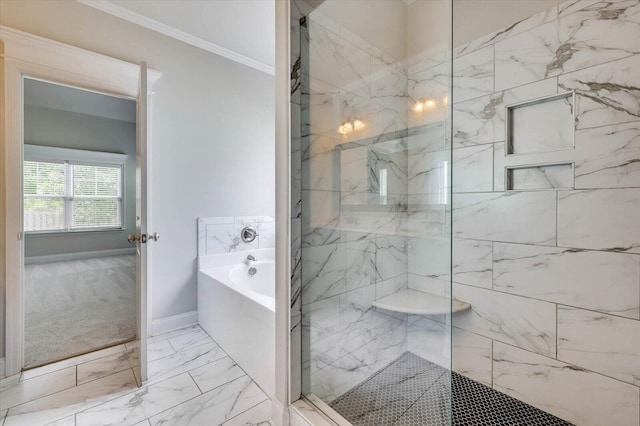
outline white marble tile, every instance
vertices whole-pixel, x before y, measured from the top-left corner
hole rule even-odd
[[[521,20],[495,32],[477,38],[453,49],[454,57],[461,56],[482,48],[493,45],[497,42],[508,38],[523,32],[537,27],[545,23],[556,19],[558,14],[556,6],[548,9]]]
[[[308,72],[316,78],[341,88],[348,86],[350,91],[365,96],[369,96],[369,79],[371,58],[368,54],[347,42],[336,34],[309,18],[308,24],[309,38],[309,59]]]
[[[206,255],[227,253],[234,250],[240,242],[239,235],[236,235],[235,230],[235,225],[232,223],[228,224],[219,224],[207,225]]]
[[[340,215],[337,208],[339,201],[339,193],[328,191],[311,191],[303,190],[302,194],[303,200],[303,205],[307,206],[302,212],[302,246],[305,247],[322,245],[340,242],[340,230],[338,227],[340,220]]]
[[[395,236],[389,236],[387,237],[380,237],[375,240],[376,248],[375,257],[376,281],[385,280],[407,273],[407,241],[405,237]]]
[[[557,79],[554,77],[502,91],[498,91],[490,95],[459,103],[453,104],[453,135],[452,133],[454,148],[457,147],[505,141],[505,127],[506,114],[505,106],[539,98],[557,93]]]
[[[169,342],[169,340],[164,340],[153,343],[147,343],[147,362],[151,362],[164,357],[169,356],[175,353],[175,351]]]
[[[222,358],[226,355],[220,347],[214,343],[209,343],[194,348],[185,350],[163,358],[148,363],[148,383],[157,382],[180,374],[189,371],[216,360]]]
[[[452,336],[452,354],[451,359],[453,371],[491,387],[492,385],[492,340],[473,333],[468,332],[458,328],[453,327],[451,330]]]
[[[76,426],[121,425],[133,425],[163,411],[189,400],[201,394],[196,385],[188,374],[185,373],[146,387],[76,414]]]
[[[302,399],[301,399],[296,401],[292,404],[293,408],[291,411],[291,426],[308,426],[312,425],[321,426],[331,426],[324,416],[319,413],[315,408]]]
[[[190,332],[168,339],[168,341],[175,351],[182,351],[186,349],[190,349],[204,344],[213,343],[213,339],[203,330],[199,328]]]
[[[555,98],[539,102],[522,105],[511,108],[508,117],[508,125],[510,129],[510,137],[512,148],[511,154],[522,154],[553,151],[574,148],[574,131],[573,96],[564,97]]]
[[[573,423],[586,426],[605,425],[634,425],[640,423],[640,388],[567,364],[494,341],[494,359],[493,368],[494,388],[511,396]]]
[[[149,337],[147,341],[148,345],[175,337],[184,334],[189,333],[200,328],[198,324],[190,326],[181,328],[173,330],[163,333],[154,335]],[[127,344],[128,350],[130,344]]]
[[[453,239],[452,259],[453,281],[460,283],[479,287],[488,288],[492,288],[492,242],[457,239]]]
[[[413,74],[409,76],[408,85],[408,93],[412,104],[408,113],[408,119],[409,127],[415,127],[427,124],[433,124],[441,122],[445,120],[447,116],[447,107],[445,103],[445,98],[448,103],[451,99],[451,65],[446,62]],[[423,102],[428,101],[432,101],[421,110],[415,110],[411,107],[418,101]]]
[[[420,151],[409,155],[408,160],[408,194],[437,194],[443,191],[445,186],[450,168],[448,168],[450,161],[451,153],[447,151]]]
[[[555,356],[556,350],[556,308],[555,304],[459,284],[453,284],[453,297],[470,304],[472,309],[452,315],[452,324],[456,327],[496,340],[538,353],[550,356]]]
[[[388,62],[372,56],[371,61],[370,94],[371,100],[393,110],[405,115],[404,119],[406,122],[406,115],[410,106],[410,101],[408,97],[407,78],[407,71],[404,63],[398,62]]]
[[[168,424],[190,426],[220,424],[228,420],[267,399],[266,395],[259,388],[248,376],[244,376],[214,389],[186,402],[150,418],[152,426]]]
[[[640,347],[638,343],[640,339],[640,322],[600,313],[563,306],[558,306],[558,359],[601,374],[638,386],[640,385]]]
[[[74,387],[76,383],[76,367],[69,367],[64,369],[56,371],[26,380],[9,384],[0,388],[0,392],[3,396],[0,399],[0,411],[50,394]]]
[[[457,57],[453,61],[453,102],[460,102],[492,93],[494,84],[494,62],[493,47],[487,47],[466,55]]]
[[[495,44],[495,89],[500,90],[522,85],[555,76],[561,72],[555,65],[557,50],[560,45],[558,34],[558,24],[556,20],[540,26]]]
[[[449,239],[443,238],[414,237],[408,240],[408,273],[448,281],[450,276],[451,264],[451,255],[450,251],[451,243]]]
[[[560,89],[565,91],[574,90],[577,96],[576,111],[577,129],[581,129],[616,124],[638,120],[640,116],[640,81],[636,71],[640,66],[640,55],[635,55],[628,58],[566,74],[560,76],[558,82]]]
[[[412,289],[427,293],[433,294],[444,297],[446,296],[449,284],[447,280],[439,279],[420,275],[408,274],[407,281],[407,288]]]
[[[52,423],[47,424],[47,426],[75,426],[75,416],[71,416],[64,419],[56,421]]]
[[[258,231],[259,233],[259,248],[275,248],[275,244],[276,236],[275,237],[276,230],[276,226],[275,222],[268,222],[264,223],[260,223]]]
[[[408,275],[401,275],[395,277],[388,280],[380,281],[376,283],[376,300],[386,296],[396,293],[401,290],[408,288]]]
[[[4,388],[8,386],[16,383],[20,381],[22,373],[19,373],[0,379],[0,388]]]
[[[556,194],[551,192],[518,192],[514,193],[501,193],[453,194],[453,235],[458,238],[544,244],[555,243],[556,235]]]
[[[493,185],[493,146],[490,144],[453,149],[453,193],[470,192],[488,192],[492,191]]]
[[[563,15],[559,21],[559,37],[561,44],[558,54],[558,61],[554,65],[566,72],[601,64],[632,55],[640,53],[640,46],[637,42],[640,37],[640,6],[636,0],[625,0],[627,1],[600,2],[589,5],[573,13]]]
[[[225,357],[190,371],[190,374],[203,393],[222,385],[245,375],[244,371],[229,357]]]
[[[127,345],[132,345],[138,341],[134,341],[128,343],[114,346],[75,357],[40,367],[24,371],[21,376],[21,380],[25,380],[69,367],[103,357],[123,352],[127,350]]]
[[[570,0],[558,5],[559,11],[558,16],[562,17],[580,10],[593,4],[601,2],[601,0]]]
[[[262,402],[222,424],[224,426],[272,426],[271,420],[272,414],[272,403],[269,399]]]
[[[346,269],[346,246],[343,244],[332,244],[320,246],[302,248],[302,303],[305,304],[344,292],[346,287],[345,279]]]
[[[640,320],[640,256],[629,254],[524,245],[494,243],[494,282],[493,286],[494,290],[525,296],[537,299],[579,307],[623,316]]]
[[[576,131],[575,164],[575,185],[577,189],[602,188],[640,187],[640,121],[630,123]]]
[[[499,142],[494,144],[493,143],[494,153],[494,172],[493,191],[498,192],[505,191],[506,185],[505,158],[505,142]]]
[[[417,315],[409,315],[407,329],[408,351],[420,357],[447,369],[451,369],[451,330],[449,325],[436,321],[431,317],[425,317]]]
[[[603,190],[559,191],[558,196],[558,246],[640,253],[640,227],[637,220],[640,215],[640,189],[615,189]]]
[[[10,409],[9,414],[5,422],[5,426],[44,425],[53,421],[65,418],[73,414],[119,397],[138,389],[132,369],[115,374],[26,403]]]
[[[80,364],[77,367],[77,383],[78,385],[117,373],[139,365],[139,356],[136,349],[132,349],[127,351]]]
[[[518,167],[508,170],[508,182],[510,190],[536,190],[559,189],[566,189],[574,187],[574,169],[571,163],[565,164],[556,164],[544,166]]]

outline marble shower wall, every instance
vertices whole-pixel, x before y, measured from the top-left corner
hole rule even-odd
[[[408,286],[445,294],[451,277],[454,297],[472,304],[472,309],[451,316],[452,336],[448,333],[449,318],[410,317],[408,350],[438,362],[448,357],[447,349],[451,343],[454,370],[578,425],[640,425],[640,3],[636,0],[573,0],[454,49],[452,110],[453,178],[452,222],[453,242],[453,276],[436,261],[448,244],[448,235],[431,226],[432,238],[408,239]],[[409,93],[415,98],[442,99],[444,65],[409,68]],[[448,147],[434,141],[409,156],[410,170],[433,170],[433,163],[448,157]],[[514,112],[513,148],[505,155],[507,106],[567,92],[571,93],[565,104],[539,103]],[[409,117],[410,125],[444,123],[446,112],[439,110]],[[507,190],[505,167],[515,167],[518,191]],[[409,174],[409,197],[420,197]],[[571,165],[567,168],[544,167],[558,163]]]
[[[292,198],[292,225],[300,230],[292,249],[295,268],[292,273],[292,342],[301,341],[302,361],[302,391],[306,394],[312,393],[329,403],[395,360],[407,350],[407,316],[376,310],[372,306],[373,301],[407,286],[407,180],[408,176],[407,117],[407,71],[403,65],[322,14],[320,8],[307,16],[302,27],[292,21],[292,38],[300,31],[302,59],[293,58],[292,89]],[[340,124],[359,120],[365,125],[344,136],[338,130]],[[382,197],[378,180],[380,168],[387,172],[387,192]],[[304,10],[304,2],[292,2],[297,6]],[[296,129],[296,121],[304,124]]]

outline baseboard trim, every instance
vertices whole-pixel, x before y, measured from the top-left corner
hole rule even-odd
[[[173,330],[193,325],[198,323],[198,315],[197,311],[192,311],[152,321],[152,336]]]
[[[58,262],[103,257],[118,256],[123,255],[136,254],[136,248],[124,248],[122,249],[117,249],[69,253],[51,255],[39,256],[25,257],[25,264],[36,264]]]
[[[6,374],[5,363],[5,358],[3,357],[1,358],[0,359],[0,378],[4,378]]]

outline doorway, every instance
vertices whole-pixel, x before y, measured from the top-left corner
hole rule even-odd
[[[135,233],[136,163],[136,101],[40,80],[24,78],[24,93],[23,208],[24,237],[24,368],[30,368],[136,339],[136,249],[127,240],[127,234]]]

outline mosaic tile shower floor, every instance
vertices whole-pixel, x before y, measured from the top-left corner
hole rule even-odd
[[[440,426],[449,425],[450,398],[453,394],[452,415],[451,424],[463,426],[511,425],[516,426],[571,426],[571,424],[536,408],[456,373],[452,377],[453,393],[451,387],[449,371],[411,353],[405,353],[404,355],[366,381],[362,383],[331,403],[331,407],[348,420],[355,426],[384,426],[388,425],[409,426]]]

